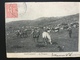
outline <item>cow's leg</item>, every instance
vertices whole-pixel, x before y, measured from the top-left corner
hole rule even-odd
[[[20,33],[19,37],[22,38],[22,37]]]
[[[45,38],[43,38],[43,42],[45,43]]]
[[[24,37],[26,38],[27,37],[27,33],[24,33]]]
[[[24,33],[22,33],[22,37],[24,38]]]
[[[28,37],[28,34],[26,32],[26,37]]]
[[[51,39],[51,38],[52,37],[48,36],[49,43],[52,44]]]
[[[46,42],[46,38],[43,38],[44,44],[48,44]]]
[[[59,33],[59,28],[58,31]]]
[[[47,39],[46,37],[46,43],[49,44],[50,44],[48,37]]]
[[[25,39],[27,36],[26,32],[24,35]]]
[[[24,33],[22,33],[22,38],[24,38]]]
[[[36,42],[37,38],[35,37],[34,36],[34,41],[36,44],[37,40]]]
[[[52,44],[51,40],[49,40],[50,44]]]
[[[34,36],[33,40],[34,38],[34,42],[36,42],[36,38]]]
[[[20,35],[21,39],[23,37],[21,33]]]
[[[23,38],[25,38],[25,33],[23,33]]]
[[[17,37],[19,37],[19,34],[16,34]]]
[[[69,37],[71,38],[71,33],[69,33]]]
[[[37,39],[37,43],[39,39],[39,38],[40,37],[35,38]]]

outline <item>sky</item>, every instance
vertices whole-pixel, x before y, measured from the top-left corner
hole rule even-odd
[[[5,18],[5,22],[7,22],[5,23],[13,21],[26,20],[32,20],[42,17],[58,17],[70,15],[74,14],[79,13],[79,3],[77,2],[30,2],[22,3],[18,3],[14,2],[18,5],[18,18]],[[7,4],[7,3],[6,2],[6,4]],[[14,3],[13,2],[13,4],[14,4]],[[5,10],[6,12],[6,9]],[[5,14],[6,16],[6,13]]]

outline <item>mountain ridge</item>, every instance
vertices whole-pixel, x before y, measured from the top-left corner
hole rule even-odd
[[[10,27],[11,26],[17,27],[22,26],[40,26],[53,25],[54,26],[61,23],[67,23],[76,22],[77,21],[78,23],[79,19],[79,14],[76,14],[67,16],[59,17],[41,17],[37,19],[33,20],[27,20],[15,21],[7,23],[5,25]]]

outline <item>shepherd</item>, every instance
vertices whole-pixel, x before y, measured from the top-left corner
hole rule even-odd
[[[70,26],[68,29],[69,34],[68,32],[70,39],[72,36],[72,28]]]
[[[43,38],[45,44],[47,44],[47,39],[49,43],[52,44],[50,35],[49,34],[47,31],[48,30],[44,30],[42,34],[42,38]]]
[[[38,42],[40,34],[40,31],[37,29],[36,28],[33,32],[33,38],[35,42]]]

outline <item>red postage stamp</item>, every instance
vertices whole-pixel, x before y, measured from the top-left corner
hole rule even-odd
[[[17,4],[5,4],[5,8],[6,12],[5,10],[6,14],[5,13],[6,16],[4,17],[9,18],[17,18],[18,16],[18,9]]]

